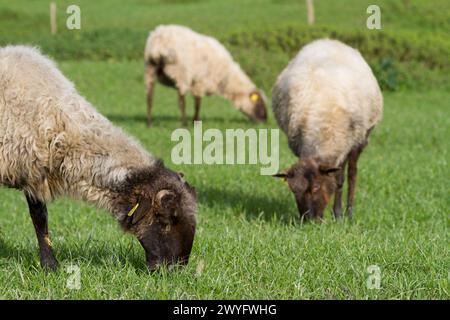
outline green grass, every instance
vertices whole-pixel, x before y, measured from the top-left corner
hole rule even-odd
[[[159,24],[164,23],[174,23],[187,24],[200,31],[218,34],[241,29],[256,31],[268,25],[276,26],[287,25],[306,25],[306,9],[305,1],[289,0],[236,0],[218,1],[196,0],[129,0],[125,6],[121,0],[98,1],[80,0],[74,2],[70,0],[58,0],[57,4],[59,9],[58,14],[60,30],[64,27],[67,15],[64,10],[68,5],[75,4],[81,6],[83,19],[83,30],[90,31],[94,29],[117,28],[125,27],[136,30],[149,30]],[[427,34],[439,32],[445,35],[450,25],[448,18],[448,4],[446,0],[437,0],[433,1],[421,0],[410,1],[410,6],[405,5],[405,1],[380,0],[376,2],[382,10],[382,19],[383,27],[387,29],[412,30]],[[366,8],[374,1],[366,0],[347,0],[339,1],[323,0],[315,2],[316,22],[322,25],[327,24],[341,27],[358,28],[364,29],[367,15]],[[17,0],[13,2],[5,2],[0,5],[4,12],[5,18],[18,18],[14,22],[15,30],[7,30],[11,32],[26,34],[35,34],[37,30],[28,28],[31,24],[48,33],[49,27],[48,21],[49,1],[37,1]]]
[[[324,223],[300,224],[292,194],[285,185],[273,178],[259,175],[259,166],[241,166],[173,165],[170,160],[170,135],[180,122],[175,91],[159,86],[155,89],[154,128],[145,127],[145,92],[143,82],[143,66],[140,60],[76,60],[64,59],[59,62],[60,69],[76,84],[79,91],[113,122],[140,140],[146,149],[163,159],[170,168],[184,172],[188,181],[196,187],[199,197],[198,228],[189,266],[174,272],[161,271],[151,274],[146,271],[143,249],[132,236],[123,234],[109,214],[80,202],[62,198],[49,206],[50,230],[56,256],[62,266],[58,272],[47,275],[40,269],[35,235],[24,197],[20,192],[4,188],[0,192],[0,298],[51,299],[168,299],[238,298],[322,299],[449,299],[449,193],[449,92],[438,85],[432,90],[403,90],[385,93],[384,119],[372,134],[370,144],[361,157],[354,219],[335,222],[328,208]],[[294,1],[244,1],[243,10],[236,10],[234,15],[220,14],[223,7],[236,9],[238,2],[172,1],[157,4],[145,12],[143,1],[135,1],[120,10],[117,1],[103,7],[91,1],[81,2],[82,14],[98,28],[119,29],[125,25],[132,29],[148,29],[158,23],[172,21],[189,24],[211,34],[246,27],[247,17],[253,22],[247,26],[255,32],[267,26],[268,20],[254,18],[263,16],[279,26],[287,22],[303,24],[305,15],[293,13]],[[255,126],[220,97],[205,98],[202,112],[203,128],[277,128],[271,112],[268,124]],[[267,56],[276,63],[264,65],[264,70],[257,74],[256,81],[269,90],[274,78],[290,58],[288,53],[273,51],[253,53],[238,46],[235,52],[250,70],[257,70]],[[317,0],[318,21],[342,27],[351,27],[359,21],[357,6],[340,7],[330,0],[333,11]],[[428,15],[440,18],[444,10],[433,9],[428,1],[414,2],[415,10],[423,9],[427,14],[411,17],[412,32],[433,33],[439,20],[426,19]],[[22,12],[33,17],[44,17],[48,3],[15,1],[7,4],[9,12]],[[369,290],[366,286],[369,265],[379,265],[382,277],[380,290]],[[81,290],[67,289],[66,283],[70,275],[65,269],[70,265],[78,265],[81,271]],[[284,136],[280,135],[280,167],[287,167],[295,161]],[[408,30],[408,17],[390,17],[385,24]],[[16,33],[23,32],[23,39],[34,32],[20,19]],[[208,10],[210,15],[196,15],[199,9]],[[189,116],[193,113],[192,100],[188,101]],[[386,6],[395,7],[394,2],[382,1]],[[301,0],[298,11],[305,9]],[[410,70],[420,80],[420,73]]]

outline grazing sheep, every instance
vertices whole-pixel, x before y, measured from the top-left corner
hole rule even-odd
[[[335,191],[334,214],[337,219],[342,214],[341,201],[345,170],[347,163],[349,185],[347,207],[347,213],[351,218],[357,171],[357,161],[368,141],[368,137],[373,127],[380,121],[382,113],[382,96],[377,82],[371,70],[358,51],[338,41],[332,40],[317,40],[305,46],[279,76],[273,90],[273,110],[278,123],[287,136],[290,149],[301,159],[285,172],[274,176],[285,178],[294,194],[301,217],[323,217],[323,212],[331,196]]]
[[[195,230],[196,195],[194,189],[183,180],[182,176],[165,168],[161,161],[154,158],[137,143],[96,111],[76,90],[73,84],[63,76],[52,61],[40,54],[38,50],[22,46],[9,46],[0,49],[0,183],[24,191],[39,243],[41,264],[44,268],[53,270],[57,267],[48,233],[46,203],[61,195],[66,195],[83,200],[110,211],[124,230],[136,235],[145,250],[147,262],[150,270],[160,264],[187,263],[192,246]]]
[[[232,58],[230,54],[216,39],[199,34],[183,26],[169,25],[161,25],[149,34],[145,50],[145,62],[146,68],[145,79],[147,91],[147,101],[148,125],[151,126],[151,114],[153,103],[154,84],[156,79],[163,84],[178,89],[179,105],[182,116],[182,125],[186,126],[185,101],[185,95],[190,91],[194,97],[195,109],[194,121],[200,119],[200,108],[201,98],[206,95],[218,94],[233,102],[234,106],[254,121],[266,121],[265,97],[262,91],[258,90],[249,78]]]

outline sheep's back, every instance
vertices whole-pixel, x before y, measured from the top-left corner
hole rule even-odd
[[[367,130],[375,125],[381,117],[382,105],[381,92],[370,68],[357,51],[339,42],[330,40],[319,40],[305,46],[280,75],[273,90],[273,107],[275,115],[281,127],[287,135],[291,148],[296,155],[304,157],[313,156],[318,156],[332,162],[340,162],[350,150],[354,146],[364,141]]]
[[[73,168],[74,164],[87,163],[95,158],[104,158],[109,167],[119,166],[130,167],[151,163],[152,159],[139,144],[115,127],[89,104],[83,97],[78,94],[73,84],[60,72],[52,61],[39,53],[36,49],[20,46],[11,46],[0,49],[0,183],[18,187],[26,181],[29,185],[38,185],[43,183],[52,172],[62,170],[63,160],[66,169],[65,173],[78,174],[84,169],[89,176],[89,168],[93,168],[92,163],[84,168]],[[48,195],[41,195],[41,199],[48,198]]]

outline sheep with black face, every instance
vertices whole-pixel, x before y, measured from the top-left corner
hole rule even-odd
[[[123,185],[120,185],[120,194],[128,194],[128,196],[119,201],[124,207],[124,212],[129,209],[128,213],[119,220],[124,230],[135,234],[144,248],[148,265],[151,270],[160,264],[171,264],[176,263],[187,264],[194,238],[196,222],[194,214],[196,209],[196,192],[183,178],[183,174],[173,172],[165,168],[160,162],[153,167],[134,171],[127,178]]]
[[[41,265],[46,269],[57,269],[57,261],[54,256],[48,231],[46,203],[62,195],[84,200],[108,211],[117,219],[124,230],[136,235],[145,250],[148,266],[152,269],[161,264],[187,263],[194,239],[196,220],[196,191],[186,182],[181,174],[173,172],[152,156],[134,140],[96,111],[76,90],[74,86],[57,68],[54,63],[35,49],[22,46],[9,46],[0,49],[0,177],[0,184],[23,190],[26,197],[39,244]]]
[[[307,218],[321,218],[330,198],[335,194],[333,210],[336,218],[342,216],[342,206],[341,202],[345,171],[348,166],[348,187],[347,214],[352,217],[357,171],[357,163],[360,155],[367,143],[370,132],[382,117],[383,100],[379,86],[370,68],[358,51],[338,41],[325,39],[315,41],[305,46],[283,71],[278,78],[272,93],[272,107],[278,123],[287,136],[290,150],[301,159],[286,171],[275,175],[286,180],[295,197],[300,215]]]

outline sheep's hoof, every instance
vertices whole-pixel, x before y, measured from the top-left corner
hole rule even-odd
[[[307,214],[302,214],[304,215],[300,215],[300,221],[303,223],[309,222],[311,219],[309,215]]]
[[[45,272],[55,272],[58,268],[58,263],[56,259],[52,258],[47,258],[45,259],[41,259],[41,265]]]
[[[334,218],[337,220],[341,218],[342,216],[342,210],[340,209],[334,209],[333,212]]]
[[[352,219],[353,215],[353,209],[352,207],[348,207],[347,210],[347,215],[349,219]]]

